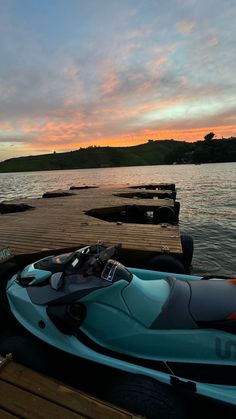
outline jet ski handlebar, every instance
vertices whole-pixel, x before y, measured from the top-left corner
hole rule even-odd
[[[87,246],[81,249],[77,250],[72,254],[64,267],[64,273],[68,268],[72,268],[75,273],[75,271],[87,276],[93,275],[100,276],[108,260],[109,260],[116,254],[118,250],[121,246],[121,244],[117,244],[106,248],[105,246],[98,244],[100,245]]]

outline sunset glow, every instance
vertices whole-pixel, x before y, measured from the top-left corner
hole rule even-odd
[[[32,2],[28,0],[1,0],[0,8],[0,160],[18,156],[75,150],[92,145],[101,146],[130,146],[146,142],[150,139],[172,139],[190,141],[201,140],[209,131],[213,131],[217,138],[236,136],[236,81],[235,77],[236,57],[235,53],[236,35],[236,2],[232,0],[136,0],[65,0]]]

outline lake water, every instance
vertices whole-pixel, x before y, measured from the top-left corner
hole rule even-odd
[[[177,199],[180,203],[180,225],[181,233],[192,235],[194,243],[193,273],[198,274],[230,275],[236,272],[236,163],[222,163],[220,164],[185,165],[173,165],[111,168],[69,170],[65,171],[30,172],[18,173],[0,173],[0,201],[16,198],[28,197],[35,198],[41,197],[44,192],[57,189],[68,189],[73,185],[77,186],[92,185],[125,185],[166,182],[176,184],[177,194]]]

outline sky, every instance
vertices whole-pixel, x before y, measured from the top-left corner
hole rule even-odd
[[[213,131],[217,138],[236,136],[236,0],[0,0],[0,160],[21,156],[74,150],[92,145],[101,146],[130,146],[143,143],[150,139],[172,139],[190,141],[201,140],[208,132]]]

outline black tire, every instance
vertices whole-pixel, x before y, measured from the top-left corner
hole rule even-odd
[[[166,254],[160,254],[153,257],[148,261],[146,265],[146,269],[157,271],[168,272],[173,273],[186,274],[186,270],[182,262],[174,257]]]
[[[47,374],[48,370],[48,364],[46,352],[44,345],[41,344],[41,342],[28,335],[24,336],[21,335],[17,336],[12,336],[5,339],[0,345],[0,355],[5,356],[8,354],[12,354],[13,360],[26,366],[41,373]]]
[[[153,211],[153,220],[155,224],[165,223],[172,224],[176,221],[176,217],[174,209],[170,207],[166,206],[163,206],[159,207]]]
[[[185,266],[188,270],[190,267],[192,262],[194,247],[193,239],[191,236],[187,235],[181,235],[181,240],[183,255],[182,259]]]
[[[185,419],[185,414],[184,409],[180,400],[174,392],[166,385],[146,376],[124,373],[119,376],[108,389],[108,401],[115,405],[137,414],[141,415],[148,419]]]
[[[174,206],[174,208],[176,220],[177,223],[179,220],[180,207],[180,203],[179,201],[175,201]]]

